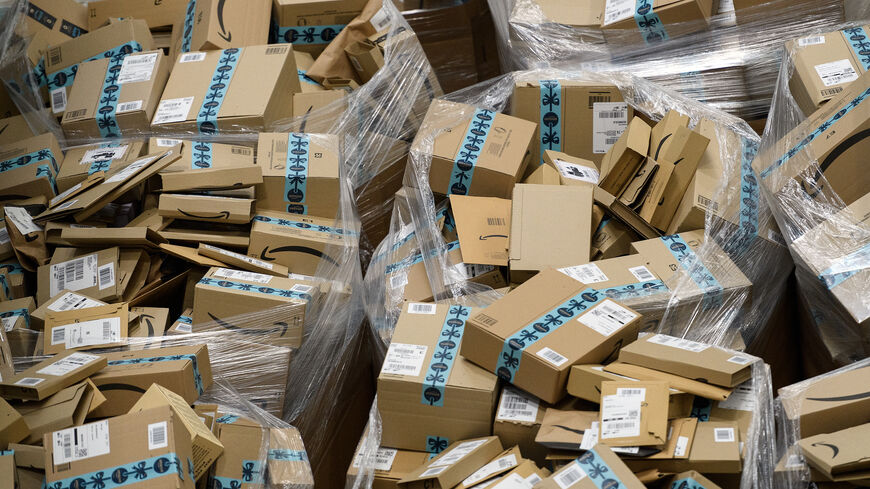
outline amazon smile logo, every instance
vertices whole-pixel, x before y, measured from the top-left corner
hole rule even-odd
[[[219,0],[217,8],[217,12],[220,31],[218,34],[221,38],[228,42],[232,42],[232,36],[231,32],[226,29],[224,21],[224,8],[227,0]]]

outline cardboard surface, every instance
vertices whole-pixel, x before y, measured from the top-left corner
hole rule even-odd
[[[444,489],[454,487],[504,449],[497,437],[487,437],[455,442],[425,464],[410,473],[397,484],[401,488],[413,489],[422,488]]]
[[[511,226],[511,211],[512,201],[505,199],[450,195],[451,209],[462,251],[463,259],[466,263],[508,266],[508,248]]]
[[[45,360],[30,368],[18,373],[11,378],[0,383],[0,392],[5,397],[13,399],[32,400],[42,400],[55,393],[86,378],[106,366],[106,359],[101,356],[80,352],[66,351]]]

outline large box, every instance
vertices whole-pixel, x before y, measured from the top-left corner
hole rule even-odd
[[[0,197],[7,199],[24,199],[40,196],[50,199],[55,196],[57,191],[55,179],[64,156],[56,139],[51,132],[28,138],[0,147]]]
[[[711,0],[655,0],[643,2],[635,2],[635,0],[607,0],[601,26],[606,31],[617,31],[615,42],[629,44],[642,43],[649,44],[659,42],[676,36],[706,29],[708,21],[713,13],[713,5],[718,3]]]
[[[189,3],[183,14],[177,17],[174,22],[170,47],[170,55],[176,55],[193,51],[206,51],[266,44],[268,40],[271,0],[246,0],[242,1],[210,0],[197,0]]]
[[[366,0],[273,0],[272,15],[275,32],[275,38],[272,42],[292,43],[295,49],[315,55],[319,55],[324,49],[350,21],[360,14],[367,2]]]

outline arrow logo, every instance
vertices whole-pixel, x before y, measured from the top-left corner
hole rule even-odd
[[[279,336],[284,336],[289,328],[289,324],[285,322],[276,322],[273,324],[279,327],[269,330],[255,330],[239,327],[221,319],[211,313],[207,313],[210,318],[217,324],[223,328],[237,331],[243,334],[264,334],[279,333]]]
[[[230,216],[230,211],[222,211],[216,216],[208,216],[200,215],[189,213],[177,208],[177,211],[186,216],[201,219],[221,219],[228,220]]]
[[[814,443],[810,446],[816,447],[817,446],[824,446],[829,448],[832,449],[833,453],[832,458],[834,458],[838,455],[839,451],[839,449],[836,445],[825,443]]]
[[[148,335],[149,337],[153,337],[155,332],[154,331],[153,325],[150,319],[155,319],[155,317],[150,315],[146,315],[144,313],[141,317],[144,319],[148,328]]]
[[[218,34],[219,36],[228,42],[231,42],[232,38],[231,32],[226,31],[224,24],[223,12],[226,0],[219,0],[217,9],[219,25],[221,30]]]
[[[329,256],[318,250],[309,247],[299,246],[286,246],[274,248],[270,250],[267,245],[262,251],[259,258],[266,261],[275,261],[276,257],[268,256],[269,253],[292,252],[302,253],[315,256],[337,267],[340,265]]]
[[[506,235],[492,234],[494,235],[490,235],[482,236],[484,235],[479,236],[479,240],[486,240],[489,238],[503,238],[507,239],[509,237]]]
[[[817,401],[824,402],[837,402],[859,400],[863,399],[870,398],[870,391],[861,393],[843,396],[832,397],[824,398],[807,398],[807,400]]]
[[[109,390],[121,390],[130,391],[143,394],[147,391],[139,387],[130,384],[118,383],[112,383],[110,384],[105,384],[97,386],[101,392]]]
[[[9,124],[5,125],[1,130],[0,128],[0,134],[2,134],[9,126]]]

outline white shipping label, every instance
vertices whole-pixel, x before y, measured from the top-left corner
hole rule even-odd
[[[750,356],[736,355],[731,357],[726,361],[740,365],[745,365],[751,363],[753,359]]]
[[[442,466],[444,467],[433,467],[428,469],[421,474],[420,473],[420,477],[427,477],[436,476],[448,468],[447,466]]]
[[[371,25],[374,27],[376,32],[380,32],[387,28],[390,24],[390,20],[388,12],[385,9],[381,8],[373,15],[370,21]]]
[[[110,453],[109,421],[106,420],[53,432],[52,434],[53,465],[58,465],[103,455]]]
[[[114,264],[110,262],[98,268],[98,275],[99,289],[103,290],[107,288],[115,286],[115,281]]]
[[[488,440],[475,440],[473,441],[463,442],[430,464],[433,467],[444,467],[455,464],[457,462],[486,442]]]
[[[641,387],[637,388],[617,388],[615,396],[626,398],[629,397],[635,397],[639,398],[642,403],[645,399],[645,394],[646,388]]]
[[[115,160],[123,158],[126,154],[128,149],[128,145],[122,145],[122,146],[103,148],[97,148],[89,150],[85,153],[80,162],[80,164],[88,164],[97,161]]]
[[[598,421],[593,421],[588,429],[584,430],[583,437],[580,446],[580,450],[591,450],[598,442],[599,429],[599,425]]]
[[[32,217],[23,207],[19,207],[5,206],[5,218],[13,222],[21,234],[24,235],[43,231],[43,228],[33,222]]]
[[[187,333],[191,333],[192,331],[192,325],[190,324],[184,323],[180,323],[176,326],[175,330],[180,332]]]
[[[69,188],[65,191],[51,199],[49,202],[49,207],[53,207],[59,202],[63,201],[66,197],[79,190],[82,186],[83,182],[81,182]]]
[[[593,104],[593,154],[605,154],[616,142],[627,128],[628,124],[628,105],[624,102],[602,102]],[[634,1],[631,0],[631,6],[634,7]]]
[[[657,334],[648,340],[648,342],[694,352],[698,353],[703,351],[710,347],[709,345],[662,334]]]
[[[542,358],[554,366],[559,367],[568,362],[568,358],[565,357],[557,352],[553,350],[548,347],[544,347],[535,354]]]
[[[0,227],[0,245],[3,245],[10,242],[11,241],[9,237],[8,231],[4,222],[3,227]]]
[[[828,87],[844,83],[849,83],[857,79],[859,76],[849,59],[843,59],[837,61],[821,64],[814,67],[824,85]]]
[[[52,112],[56,114],[64,112],[67,101],[66,87],[60,87],[51,91],[50,97]]]
[[[23,386],[30,387],[37,385],[43,382],[46,379],[39,378],[25,377],[15,382],[14,385],[19,385]]]
[[[517,462],[516,455],[511,454],[492,461],[480,468],[465,479],[462,483],[463,485],[468,486],[475,484],[489,477],[497,472],[516,466]]]
[[[147,428],[148,440],[148,450],[153,450],[168,447],[167,424],[166,420],[158,423],[149,424]]]
[[[637,280],[641,282],[655,280],[656,278],[654,274],[648,269],[644,266],[638,266],[627,269]]]
[[[403,270],[400,270],[389,278],[390,289],[398,289],[405,286],[408,283],[407,272]]]
[[[460,264],[464,266],[464,272],[468,278],[473,278],[495,270],[495,266],[491,265],[483,264]]]
[[[532,423],[536,422],[539,409],[539,404],[538,400],[530,395],[509,387],[504,387],[501,398],[498,411],[496,415],[496,420],[525,422]]]
[[[234,270],[224,268],[220,268],[214,272],[213,276],[231,279],[236,279],[254,282],[262,284],[268,284],[273,277],[269,275],[261,274],[253,272]]]
[[[604,15],[604,26],[614,22],[628,18],[632,16],[636,5],[636,0],[607,0]]]
[[[182,143],[182,140],[174,139],[160,138],[156,138],[156,145],[159,147],[172,147]]]
[[[533,486],[542,480],[542,479],[537,473],[533,473],[524,480],[531,486]]]
[[[607,337],[616,332],[639,316],[637,314],[623,307],[609,299],[606,299],[579,317],[578,321],[602,335]]]
[[[48,309],[55,312],[60,311],[75,310],[103,305],[101,303],[81,295],[72,292],[68,292],[47,306]]]
[[[682,457],[686,455],[688,446],[689,438],[684,436],[679,436],[676,445],[674,453],[674,457]]]
[[[516,473],[511,473],[502,479],[498,479],[473,487],[476,489],[482,489],[490,486],[494,482],[498,482],[497,484],[491,487],[491,489],[531,489],[536,482],[532,482]],[[532,475],[536,477],[536,474]]]
[[[300,293],[305,294],[310,293],[311,291],[314,287],[309,285],[299,284],[294,284],[290,289],[291,291]]]
[[[567,162],[562,160],[556,159],[554,162],[559,172],[563,177],[595,184],[599,182],[600,175],[596,169],[588,167]]]
[[[391,448],[379,447],[375,455],[375,459],[373,465],[374,470],[383,471],[387,471],[391,470],[395,458],[397,454],[397,450]],[[355,457],[353,463],[353,467],[359,468],[363,457],[362,453],[358,452]]]
[[[133,176],[147,166],[157,158],[157,156],[152,156],[150,157],[143,158],[132,163],[125,167],[103,182],[104,184],[109,183],[115,183],[123,181]]]
[[[273,269],[273,265],[264,261],[238,253],[227,250],[222,249],[211,245],[203,244],[203,247],[227,256],[235,258],[246,262],[259,267],[264,268],[271,270]]]
[[[50,265],[50,279],[49,288],[50,296],[57,296],[63,289],[68,289],[73,291],[85,289],[97,286],[97,276],[98,254],[91,254],[86,256],[53,265]]]
[[[641,416],[641,398],[636,396],[624,397],[616,395],[602,396],[601,411],[602,414],[600,438],[604,439],[630,437],[639,436],[640,432]]]
[[[185,53],[180,56],[178,62],[181,63],[195,62],[199,62],[204,60],[206,56],[206,52],[188,52],[190,53]]]
[[[60,211],[70,207],[77,203],[77,199],[73,199],[73,200],[68,201],[60,205],[55,209],[54,210]]]
[[[184,97],[186,98],[167,99],[161,100],[158,106],[153,119],[152,124],[161,124],[179,122],[187,120],[188,114],[195,97]]]
[[[119,103],[116,108],[116,114],[141,110],[143,105],[143,100],[136,100],[128,102]]]
[[[608,281],[609,279],[596,264],[592,263],[557,269],[559,271],[580,282],[586,284],[593,284]]]
[[[733,428],[714,428],[714,441],[721,443],[731,443],[735,442],[735,432]]]
[[[121,85],[127,83],[149,81],[158,58],[158,53],[129,55],[124,58],[118,77],[117,85]]]
[[[746,411],[751,412],[755,412],[756,408],[756,396],[751,379],[737,386],[725,400],[721,401],[717,404],[718,407],[724,409]]]
[[[115,317],[86,321],[66,325],[64,342],[67,349],[114,343],[121,341],[121,333],[120,318]]]
[[[37,373],[44,375],[61,376],[65,375],[82,367],[100,359],[101,357],[94,355],[78,352],[61,359],[37,371]]]
[[[811,36],[799,39],[798,44],[800,47],[823,44],[827,41],[824,35],[818,35],[816,36]]]
[[[20,316],[12,316],[0,318],[0,323],[5,332],[9,332],[13,330],[15,325],[17,321]]]
[[[721,14],[735,11],[733,0],[720,0],[718,13]]]
[[[408,303],[408,312],[411,314],[419,314],[432,315],[436,314],[436,309],[437,309],[435,304],[419,303]]]
[[[554,482],[562,489],[567,489],[571,487],[579,481],[586,478],[587,474],[585,472],[576,461],[572,461],[569,465],[564,468],[559,472],[553,475]]]
[[[424,345],[420,345],[397,343],[390,343],[384,362],[381,373],[412,376],[418,376],[422,367],[428,347]]]

